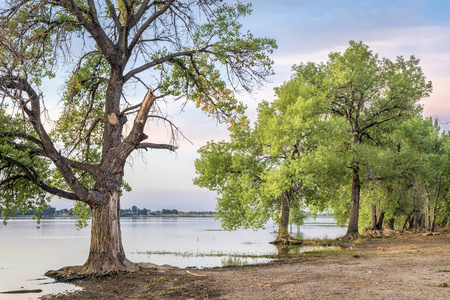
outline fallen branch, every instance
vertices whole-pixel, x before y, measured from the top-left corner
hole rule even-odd
[[[206,277],[206,275],[201,275],[193,273],[187,270],[186,269],[186,273],[189,275],[195,276],[198,277]]]
[[[42,289],[35,289],[31,290],[14,290],[10,291],[0,292],[0,294],[16,294],[33,293],[41,293],[42,291]]]

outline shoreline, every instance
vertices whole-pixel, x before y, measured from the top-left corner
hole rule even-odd
[[[424,233],[406,233],[392,237],[370,238],[353,241],[338,242],[340,249],[327,251],[313,251],[302,254],[286,255],[275,262],[237,267],[189,270],[164,266],[141,268],[135,272],[125,272],[117,275],[77,280],[70,283],[83,287],[82,291],[67,294],[47,295],[42,299],[128,299],[132,298],[153,299],[328,299],[443,299],[450,299],[450,262],[448,258],[450,254],[450,232],[446,231],[434,236],[428,236]]]

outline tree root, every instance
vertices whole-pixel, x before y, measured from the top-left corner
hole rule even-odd
[[[357,240],[359,237],[359,233],[357,232],[355,233],[348,233],[341,237],[337,238],[337,240]]]
[[[293,246],[297,245],[301,245],[303,242],[302,240],[296,239],[292,237],[289,235],[282,235],[284,236],[279,236],[273,241],[269,243],[271,244],[278,245]]]
[[[383,230],[373,229],[371,229],[367,228],[363,230],[363,236],[378,237],[384,236],[384,234]]]
[[[160,269],[160,270],[177,268],[176,267],[168,266],[167,265],[161,266],[155,264],[149,263],[133,263],[128,261],[127,265],[125,265],[119,268],[112,268],[108,270],[104,268],[100,270],[95,270],[86,266],[87,265],[79,266],[70,266],[64,267],[58,270],[51,270],[46,272],[44,275],[55,279],[59,282],[67,282],[79,279],[90,277],[98,277],[114,275],[119,273],[126,272],[131,273],[139,271],[145,269]]]

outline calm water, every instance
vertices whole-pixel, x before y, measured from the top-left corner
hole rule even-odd
[[[150,262],[161,265],[166,264],[182,267],[193,267],[202,268],[222,266],[230,263],[249,264],[267,261],[267,258],[240,258],[239,255],[252,254],[259,255],[276,254],[276,248],[268,243],[275,238],[276,225],[270,224],[263,230],[241,230],[229,232],[221,229],[220,222],[211,218],[153,217],[151,218],[122,218],[121,222],[124,247],[128,258],[135,262]],[[59,219],[41,220],[40,229],[36,229],[36,222],[30,219],[22,219],[10,220],[7,227],[0,225],[0,292],[4,291],[26,289],[41,289],[45,291],[41,294],[7,295],[0,294],[0,299],[35,299],[43,294],[73,289],[73,285],[57,283],[42,275],[47,271],[69,265],[82,265],[88,257],[90,237],[90,227],[77,231],[73,219]],[[333,218],[307,219],[299,234],[295,225],[293,235],[302,238],[334,238],[345,234],[346,229],[337,227]]]

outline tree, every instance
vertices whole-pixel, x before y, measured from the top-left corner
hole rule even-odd
[[[345,167],[351,172],[347,175],[351,178],[350,207],[348,229],[345,237],[353,239],[359,235],[358,226],[362,180],[361,175],[366,162],[365,157],[372,145],[381,144],[383,137],[382,132],[386,132],[392,129],[393,124],[406,119],[420,110],[419,101],[428,96],[431,91],[431,83],[427,81],[419,65],[419,60],[412,56],[409,60],[399,57],[394,61],[385,58],[380,60],[364,43],[351,41],[349,46],[344,53],[331,53],[326,64],[309,64],[297,66],[297,71],[309,85],[313,86],[317,93],[326,93],[326,100],[329,106],[328,115],[336,117],[331,121],[336,122],[337,126],[344,126],[349,135],[343,135],[341,151],[345,161]],[[328,153],[329,157],[334,159],[339,154],[333,146],[332,153]],[[330,143],[330,139],[324,139],[325,144]]]
[[[92,215],[91,246],[88,259],[83,266],[65,268],[49,274],[56,276],[85,276],[112,273],[125,269],[132,264],[126,257],[122,245],[120,227],[120,194],[129,187],[123,182],[124,166],[129,156],[137,150],[150,149],[176,150],[176,144],[152,144],[143,130],[148,119],[161,120],[170,127],[174,138],[179,129],[166,118],[159,106],[162,101],[184,99],[184,105],[190,102],[218,120],[238,124],[244,107],[234,96],[233,90],[250,92],[261,85],[267,76],[272,74],[269,54],[276,45],[273,39],[256,38],[250,33],[242,33],[238,19],[250,13],[250,5],[238,3],[231,5],[219,0],[175,0],[159,1],[137,0],[102,1],[84,0],[36,0],[30,1],[12,0],[7,2],[0,12],[0,90],[2,94],[0,112],[0,202],[4,213],[19,207],[40,207],[46,204],[48,194],[76,201],[81,208],[91,207]],[[60,102],[63,108],[51,131],[43,118],[45,112],[44,95],[38,90],[44,78],[53,78],[58,67],[70,70]],[[136,97],[129,97],[128,90],[135,91],[138,85],[143,91],[141,100],[133,101]]]
[[[442,132],[436,120],[434,121],[430,118],[425,119],[419,116],[402,123],[394,133],[392,138],[396,141],[394,147],[396,150],[390,159],[395,173],[384,186],[402,195],[399,200],[403,202],[401,205],[394,203],[403,208],[396,215],[404,217],[404,227],[417,229],[422,226],[428,231],[434,231],[436,218],[439,213],[438,207],[447,194],[449,173],[448,162],[449,141],[447,133]],[[389,208],[389,204],[384,206]]]
[[[306,187],[303,182],[305,175],[300,170],[302,156],[313,149],[312,135],[320,129],[320,119],[322,115],[324,102],[320,94],[313,94],[311,89],[299,76],[293,76],[290,81],[275,89],[277,98],[271,103],[264,101],[258,106],[258,118],[253,128],[248,124],[230,128],[230,141],[210,142],[199,150],[201,156],[195,163],[197,176],[194,180],[195,184],[218,192],[219,196],[216,209],[217,214],[225,228],[230,229],[254,227],[259,229],[272,217],[279,225],[277,238],[271,243],[278,244],[300,243],[289,235],[288,229],[291,207],[294,207],[298,213],[306,199],[314,195],[314,187]],[[299,223],[299,217],[294,222]]]

